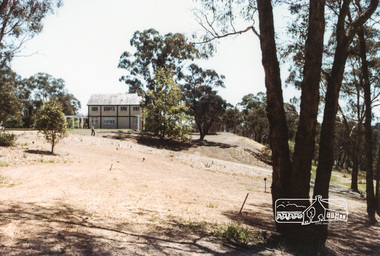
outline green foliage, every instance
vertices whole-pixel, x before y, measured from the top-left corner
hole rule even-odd
[[[182,103],[181,87],[175,83],[173,79],[174,73],[171,71],[158,68],[155,79],[153,89],[149,89],[146,94],[147,102],[144,108],[143,117],[145,119],[144,130],[146,132],[150,132],[159,136],[161,140],[166,137],[173,138],[184,138],[191,132],[191,127],[190,118],[185,113],[187,109],[183,101]]]
[[[42,31],[43,25],[42,23],[47,14],[53,11],[54,6],[61,7],[61,0],[33,0],[15,1],[3,0],[0,6],[0,65],[3,65],[10,61],[25,41],[29,40],[34,36]]]
[[[208,56],[199,52],[192,43],[188,42],[184,35],[179,33],[162,35],[157,31],[152,28],[147,30],[135,32],[130,42],[135,49],[135,53],[125,52],[123,53],[120,58],[118,67],[128,71],[127,75],[121,77],[120,80],[129,85],[129,93],[141,92],[145,86],[149,89],[153,89],[155,76],[159,68],[172,70],[176,74],[178,78],[182,78],[182,63],[187,60],[193,60],[196,58],[204,58]]]
[[[11,133],[0,132],[0,146],[5,146],[7,147],[14,146],[16,139],[17,141],[17,136],[15,134]]]
[[[6,121],[10,116],[19,114],[21,109],[21,104],[19,99],[16,94],[16,90],[17,84],[20,80],[18,76],[11,70],[7,68],[0,68],[0,121]]]
[[[56,78],[46,73],[38,73],[23,81],[22,85],[19,89],[19,93],[20,97],[23,101],[25,108],[33,112],[43,105],[43,103],[50,99],[52,97],[62,104],[63,112],[67,115],[75,115],[81,107],[80,101],[67,91],[65,87],[65,81],[60,78]]]
[[[52,144],[51,152],[54,153],[54,147],[60,140],[66,136],[66,123],[64,115],[61,104],[55,100],[51,99],[49,102],[45,103],[43,107],[37,112],[37,119],[34,127],[44,134],[46,140]]]
[[[12,116],[9,118],[4,122],[3,121],[3,126],[6,128],[23,128],[24,126],[24,122],[22,121],[23,120],[14,116]]]
[[[61,79],[57,79],[46,73],[39,73],[26,79],[22,79],[18,76],[10,71],[5,75],[0,77],[0,88],[3,88],[5,79],[12,84],[7,94],[5,90],[0,90],[0,103],[0,121],[2,120],[1,117],[3,117],[7,127],[17,128],[21,127],[28,128],[32,127],[35,122],[36,117],[36,113],[43,105],[43,103],[47,101],[52,97],[62,104],[64,114],[69,115],[75,115],[81,107],[80,102],[71,94],[65,89],[65,82]],[[22,108],[22,117],[20,114]]]
[[[255,95],[251,94],[245,95],[240,103],[239,103],[243,108],[241,113],[243,121],[243,130],[242,134],[247,137],[249,137],[260,143],[267,144],[269,143],[269,124],[267,116],[267,104],[266,93],[260,92]],[[296,109],[295,104],[289,103],[284,103],[284,107],[285,111],[289,138],[292,142],[294,140],[298,126],[299,115]]]
[[[231,223],[227,225],[222,227],[219,227],[214,233],[219,236],[219,235],[234,241],[246,244],[248,244],[252,238],[252,232],[246,228],[242,227],[240,224],[236,223]]]
[[[242,112],[243,122],[243,129],[244,127],[243,134],[244,136],[252,138],[260,143],[268,143],[269,133],[269,125],[267,117],[266,108],[266,95],[260,91],[257,95],[249,94],[244,96],[241,103],[239,103],[243,108]]]
[[[204,70],[195,64],[191,64],[189,67],[190,75],[184,76],[185,83],[183,86],[183,97],[189,109],[188,114],[194,117],[198,129],[200,133],[200,139],[203,140],[213,126],[218,122],[222,123],[222,117],[228,104],[216,93],[218,92],[212,89],[215,87],[224,87],[223,75],[219,76],[214,70]]]
[[[241,130],[243,120],[242,118],[242,114],[238,108],[236,107],[228,107],[223,116],[223,124],[226,130],[227,131],[232,132],[236,134],[238,133],[238,130]]]

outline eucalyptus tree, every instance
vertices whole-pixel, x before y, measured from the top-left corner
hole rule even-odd
[[[200,140],[203,140],[208,133],[210,129],[214,126],[217,121],[221,121],[224,113],[227,107],[227,103],[217,93],[214,89],[218,87],[224,87],[224,76],[218,74],[215,70],[207,69],[203,69],[195,64],[191,64],[188,69],[190,73],[184,76],[184,84],[182,85],[183,91],[183,98],[189,109],[188,114],[194,117],[195,123],[200,133]]]
[[[0,69],[0,123],[6,121],[9,117],[14,116],[19,116],[21,112],[21,103],[19,98],[16,93],[16,89],[21,79],[18,75],[8,68],[4,67]]]
[[[23,105],[24,112],[23,115],[23,120],[26,127],[30,127],[33,123],[35,118],[36,112],[43,106],[44,102],[48,101],[52,98],[60,102],[62,106],[63,111],[65,115],[73,115],[77,114],[81,106],[80,101],[72,94],[66,89],[64,80],[60,78],[56,78],[49,74],[45,73],[38,73],[28,78],[23,79],[20,85],[17,89],[17,93]]]
[[[146,100],[148,101],[143,110],[144,126],[144,132],[148,132],[158,136],[162,141],[166,138],[184,138],[190,133],[192,126],[191,128],[190,118],[186,115],[187,107],[183,101],[182,98],[181,86],[176,83],[173,78],[174,76],[174,72],[170,70],[166,70],[158,66],[154,80],[154,84],[146,92],[147,95]]]
[[[190,42],[186,38],[183,34],[177,33],[169,33],[165,35],[162,35],[156,30],[152,28],[142,31],[136,31],[130,41],[130,45],[134,48],[134,52],[125,51],[120,57],[119,63],[118,67],[127,71],[127,74],[121,77],[120,80],[125,82],[129,87],[129,92],[134,93],[138,92],[141,94],[145,88],[149,89],[153,89],[155,76],[158,69],[169,69],[173,71],[179,80],[183,77],[183,72],[184,62],[188,60],[193,60],[199,58],[207,58],[206,54],[202,53]]]
[[[333,163],[333,138],[339,95],[349,46],[359,27],[367,21],[375,11],[378,5],[379,0],[370,0],[362,10],[356,10],[356,17],[351,20],[347,19],[354,3],[350,0],[336,1],[313,0],[308,3],[304,1],[286,1],[297,15],[297,9],[305,5],[309,10],[305,20],[306,28],[304,41],[300,42],[304,61],[302,65],[302,79],[298,82],[301,91],[300,114],[295,142],[295,152],[291,161],[288,140],[288,130],[283,98],[280,66],[278,58],[274,22],[274,17],[272,1],[264,0],[231,1],[201,0],[203,8],[211,12],[211,16],[198,14],[199,22],[207,31],[205,43],[231,35],[235,35],[248,32],[254,32],[259,37],[262,54],[262,62],[265,73],[265,83],[267,91],[267,113],[270,130],[270,137],[273,159],[272,194],[273,206],[278,198],[309,198],[311,161],[314,155],[318,108],[320,96],[320,85],[322,69],[322,59],[326,19],[325,14],[325,6],[331,4],[335,5],[337,17],[336,22],[332,27],[335,31],[336,48],[332,56],[333,60],[331,69],[326,74],[326,91],[324,111],[320,137],[319,156],[314,192],[314,196],[320,195],[325,199],[329,198],[329,185]],[[277,231],[281,232],[289,241],[297,242],[303,241],[315,246],[315,252],[323,248],[327,237],[327,225],[321,225],[305,226],[276,223]],[[249,24],[237,29],[238,21],[247,20]],[[258,29],[254,24],[258,20]],[[307,204],[304,200],[298,204]]]
[[[353,165],[351,187],[353,190],[357,190],[357,177],[359,169],[359,165],[361,156],[360,152],[362,149],[361,145],[363,140],[362,136],[364,123],[365,123],[367,107],[372,108],[379,106],[380,90],[380,81],[378,68],[379,58],[379,30],[372,26],[363,26],[358,34],[354,39],[349,52],[346,70],[342,86],[342,97],[346,106],[339,107],[339,112],[347,131],[348,139],[351,145]],[[370,104],[366,106],[365,97],[365,80],[371,87]],[[367,67],[367,71],[363,73],[363,65]],[[369,118],[372,120],[372,113]],[[365,74],[369,77],[364,78]]]
[[[242,134],[241,132],[243,120],[242,113],[238,108],[228,104],[225,112],[222,118],[223,118],[223,124],[226,131],[231,132],[235,134]]]
[[[269,134],[269,125],[268,120],[266,114],[266,95],[262,92],[260,92],[255,95],[251,93],[243,96],[242,100],[239,104],[242,108],[243,123],[244,131],[244,136],[249,137],[260,143],[268,142]]]
[[[0,64],[3,65],[10,61],[20,49],[25,42],[29,40],[42,31],[43,27],[43,21],[47,14],[53,12],[55,8],[61,6],[61,0],[3,0],[0,5]]]

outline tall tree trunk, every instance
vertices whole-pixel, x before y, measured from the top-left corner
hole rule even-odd
[[[203,141],[206,134],[204,132],[204,128],[203,130],[202,124],[201,122],[196,120],[196,122],[200,135],[200,140]]]
[[[358,122],[357,127],[357,134],[355,142],[355,145],[353,145],[353,167],[351,181],[351,189],[358,192],[358,183],[359,163],[359,153],[361,141],[362,131],[362,124],[363,120],[360,109],[360,106],[358,106],[357,111]],[[360,95],[360,91],[358,87],[357,92],[357,101],[359,105],[360,99],[359,100]]]
[[[294,196],[300,198],[309,198],[310,184],[310,175],[312,160],[314,155],[315,139],[319,100],[319,87],[321,75],[322,56],[325,25],[324,14],[325,0],[310,1],[310,6],[308,36],[305,49],[305,62],[303,78],[301,85],[302,92],[301,96],[300,115],[298,129],[296,134],[292,173],[292,180]]]
[[[351,179],[351,189],[354,191],[358,192],[358,173],[359,169],[358,162],[358,155],[357,151],[353,149],[353,165]]]
[[[377,207],[377,215],[380,216],[380,145],[378,149],[377,167],[377,174],[376,185],[376,189]],[[380,137],[380,129],[379,130],[379,139]],[[378,127],[380,128],[380,126]]]
[[[319,161],[315,183],[314,196],[320,195],[324,198],[328,198],[328,191],[330,178],[333,165],[333,141],[335,126],[335,121],[338,105],[339,91],[340,89],[347,57],[348,46],[351,41],[353,36],[349,39],[345,34],[344,25],[345,19],[348,13],[350,1],[345,0],[340,14],[337,28],[337,42],[336,51],[334,57],[333,67],[330,75],[328,79],[326,97],[325,95],[326,100],[320,138],[320,144]]]
[[[343,123],[345,127],[346,131],[348,135],[348,139],[352,150],[352,159],[353,163],[351,177],[351,190],[358,192],[358,183],[359,161],[359,153],[361,141],[362,127],[363,120],[364,118],[362,112],[362,108],[360,104],[361,97],[360,96],[360,85],[356,83],[356,92],[357,100],[356,98],[357,106],[356,104],[357,118],[357,126],[356,139],[352,138],[352,134],[355,127],[350,128],[348,121],[339,105],[338,107],[340,112],[343,118]]]
[[[362,13],[346,28],[345,27],[346,18],[349,13],[350,0],[344,0],[339,14],[337,27],[336,30],[336,39],[337,43],[332,70],[328,79],[327,85],[326,100],[320,138],[320,142],[319,161],[317,169],[314,192],[314,197],[321,194],[322,198],[328,199],[329,193],[329,186],[333,164],[333,147],[335,124],[335,120],[337,112],[339,93],[343,76],[347,56],[348,48],[359,26],[371,17],[372,13],[376,10],[379,0],[371,0],[370,6]],[[327,231],[327,225],[315,225],[315,230],[320,236],[320,240],[326,240],[328,234]]]
[[[272,194],[273,208],[276,200],[282,197],[289,197],[291,189],[290,181],[291,177],[291,165],[289,153],[288,138],[288,132],[284,107],[279,63],[277,57],[275,38],[273,19],[273,13],[271,1],[265,0],[258,0],[257,3],[259,15],[260,43],[262,54],[262,63],[265,73],[265,82],[267,93],[267,114],[269,123],[271,147],[272,151],[273,161]],[[277,231],[283,232],[282,225],[277,224]]]
[[[371,125],[372,117],[371,94],[371,86],[369,81],[369,77],[368,64],[366,56],[366,49],[364,33],[364,27],[360,26],[358,32],[360,47],[360,55],[362,68],[363,84],[364,89],[365,109],[365,157],[366,179],[366,188],[367,210],[368,217],[370,224],[374,224],[377,222],[375,217],[376,209],[376,199],[374,194],[373,177],[373,168],[372,163],[373,159],[372,144],[372,129]]]

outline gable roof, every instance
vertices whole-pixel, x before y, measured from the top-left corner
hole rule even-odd
[[[88,106],[95,105],[140,105],[142,101],[142,97],[137,95],[138,94],[131,94],[119,93],[117,94],[92,94],[87,104]]]

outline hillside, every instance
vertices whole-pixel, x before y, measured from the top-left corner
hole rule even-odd
[[[261,148],[256,143],[234,135],[224,134],[207,138],[205,145],[190,146],[175,150],[159,149],[141,144],[132,134],[98,132],[96,137],[90,137],[88,131],[74,132],[57,146],[55,155],[50,155],[47,151],[50,147],[37,132],[20,133],[17,147],[0,149],[0,175],[1,179],[0,194],[0,229],[0,255],[41,254],[88,255],[288,255],[281,246],[276,246],[265,240],[260,234],[262,229],[268,230],[270,236],[275,232],[272,217],[271,195],[269,191],[271,170],[264,164],[250,165],[249,161],[239,162],[240,153]],[[328,247],[332,255],[375,254],[379,251],[380,238],[376,235],[380,230],[379,226],[367,227],[365,220],[365,200],[345,197],[348,202],[350,217],[348,226],[330,226],[332,236],[328,242]],[[232,223],[237,223],[252,233],[247,246],[221,236],[222,230]],[[241,215],[239,211],[248,192],[249,196]],[[266,192],[263,178],[268,178]],[[342,197],[339,193],[331,197]]]

